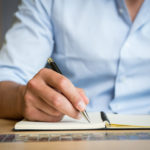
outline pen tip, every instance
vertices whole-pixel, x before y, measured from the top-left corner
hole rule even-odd
[[[48,58],[48,63],[50,63],[54,62],[52,58]]]
[[[90,118],[87,119],[88,123],[90,123],[92,122],[88,119]]]

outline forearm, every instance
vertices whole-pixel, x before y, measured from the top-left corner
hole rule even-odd
[[[22,115],[24,102],[23,101],[23,97],[25,89],[25,86],[18,84],[14,82],[8,81],[2,81],[4,82],[0,82],[0,118],[5,118],[16,119],[20,119],[24,116]]]

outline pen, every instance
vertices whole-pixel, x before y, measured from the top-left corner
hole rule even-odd
[[[99,112],[101,113],[101,116],[102,120],[108,122],[109,126],[110,124],[110,122],[106,115],[103,111]]]
[[[48,62],[49,64],[53,70],[61,74],[63,73],[61,71],[51,57],[50,59],[49,57]],[[86,110],[82,112],[81,113],[86,120],[90,123],[90,120],[88,115],[86,111]]]

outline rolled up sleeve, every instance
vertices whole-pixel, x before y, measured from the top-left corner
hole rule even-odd
[[[0,51],[0,81],[4,81],[7,80],[17,82],[22,84],[26,84],[38,71],[46,65],[47,58],[50,56],[53,50],[54,41],[53,40],[53,32],[51,20],[51,9],[52,1],[50,0],[44,0],[46,1],[38,0],[22,0],[21,4],[19,5],[18,10],[15,14],[14,19],[14,23],[7,33],[5,37],[5,41],[1,50]]]

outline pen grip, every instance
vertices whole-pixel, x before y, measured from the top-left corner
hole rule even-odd
[[[58,73],[62,74],[62,73],[58,67],[57,66],[55,62],[51,62],[51,65],[50,63],[52,70],[53,70],[57,72]]]

